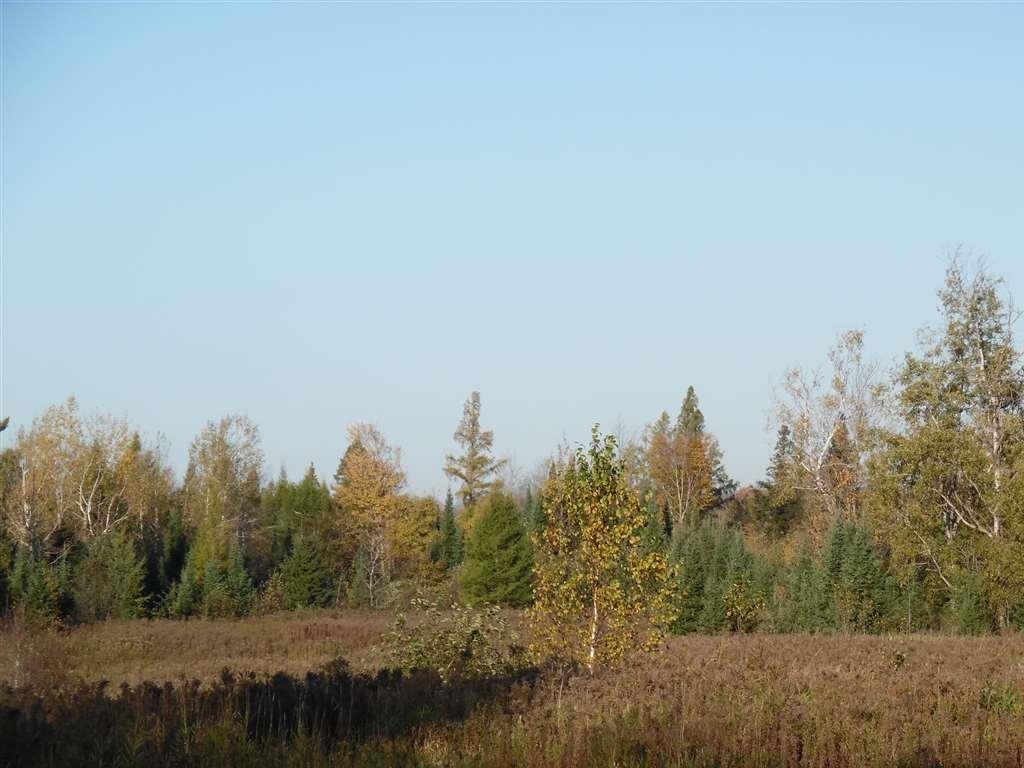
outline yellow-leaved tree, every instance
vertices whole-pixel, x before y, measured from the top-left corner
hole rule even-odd
[[[535,538],[537,560],[535,603],[531,613],[535,636],[534,653],[542,658],[553,657],[567,663],[584,664],[591,673],[598,667],[619,663],[630,650],[650,650],[659,644],[671,619],[669,566],[663,553],[643,547],[642,534],[648,521],[646,507],[636,490],[630,486],[626,469],[612,436],[601,437],[595,425],[589,450],[580,449],[563,467],[555,469],[545,491],[546,525]]]

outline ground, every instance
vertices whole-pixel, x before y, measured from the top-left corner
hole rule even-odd
[[[365,692],[367,730],[357,738],[332,736],[318,748],[309,739],[261,747],[256,764],[286,764],[300,744],[313,764],[357,765],[381,758],[384,764],[507,766],[519,765],[568,766],[598,765],[931,766],[1024,765],[1024,635],[973,638],[932,635],[894,636],[723,635],[674,637],[661,652],[595,676],[562,677],[549,672],[486,688],[443,685],[435,679],[384,682],[369,676],[355,687]],[[35,671],[23,662],[19,674],[43,678],[68,671],[87,680],[130,684],[198,678],[213,687],[223,668],[256,672],[259,680],[282,670],[292,677],[249,691],[247,700],[280,700],[281,690],[304,690],[303,675],[342,655],[355,670],[375,670],[383,661],[378,644],[392,617],[381,613],[323,611],[230,621],[139,621],[80,627],[31,641],[9,630],[0,639],[0,674],[9,683],[16,654],[43,666]],[[191,751],[218,748],[234,762],[245,750],[226,737],[244,739],[235,714],[228,720],[212,720],[173,743]],[[79,712],[86,725],[104,719],[87,711],[108,711],[85,693],[52,712]],[[116,716],[138,724],[152,722],[147,695],[139,694],[135,703],[116,710]],[[103,738],[111,754],[120,754],[126,734],[138,734],[142,726],[129,723]],[[350,700],[347,693],[324,711],[342,711]],[[47,721],[67,730],[66,715],[55,714]],[[80,736],[68,729],[62,744]]]

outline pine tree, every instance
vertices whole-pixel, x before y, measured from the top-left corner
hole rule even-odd
[[[11,603],[11,582],[16,550],[13,542],[8,539],[6,529],[0,524],[0,617],[9,611]]]
[[[547,522],[543,504],[543,498],[541,494],[534,495],[531,487],[527,487],[526,498],[524,506],[524,524],[528,532],[533,536],[538,535],[544,528]]]
[[[351,575],[346,592],[346,597],[348,604],[354,607],[373,607],[367,576],[369,569],[369,554],[367,546],[361,543],[357,548],[351,567]]]
[[[529,603],[532,598],[533,566],[532,548],[513,500],[504,493],[494,493],[482,503],[477,520],[466,542],[465,566],[460,586],[470,605],[489,603],[519,606]]]
[[[286,608],[321,607],[327,605],[332,594],[332,590],[330,574],[317,548],[307,541],[305,537],[299,536],[293,540],[292,551],[282,564],[279,572],[281,580],[280,586]]]

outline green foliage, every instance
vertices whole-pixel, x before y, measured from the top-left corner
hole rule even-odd
[[[361,542],[356,551],[351,567],[351,576],[346,591],[346,600],[348,605],[354,607],[370,607],[370,594],[367,584],[367,573],[370,567],[369,561],[370,555],[367,546]]]
[[[197,573],[196,559],[190,549],[182,569],[179,581],[172,585],[165,596],[162,608],[162,612],[171,618],[184,618],[193,615],[197,610],[202,598],[202,584]]]
[[[733,631],[751,631],[764,621],[767,602],[767,592],[770,588],[755,567],[755,558],[748,550],[740,532],[708,521],[689,531],[677,532],[672,549],[672,559],[676,569],[673,597],[676,615],[672,628],[675,633]]]
[[[145,592],[145,562],[138,552],[133,541],[123,530],[98,537],[88,543],[84,556],[73,569],[73,581],[72,592],[75,618],[79,621],[98,621],[110,618],[125,619],[139,618],[145,614],[147,599]]]
[[[34,554],[27,548],[19,546],[14,560],[10,580],[12,602],[28,622],[35,624],[48,624],[58,621],[61,617],[61,607],[64,600],[65,586],[61,570],[63,562],[54,565],[45,558]]]
[[[420,621],[412,625],[405,613],[399,614],[384,643],[388,664],[399,669],[410,670],[426,669],[436,671],[444,681],[480,677],[491,677],[510,674],[526,666],[524,653],[516,644],[517,638],[497,606],[489,605],[479,609],[455,604],[443,612],[436,602],[416,598],[411,605],[421,612]]]
[[[476,521],[466,543],[466,556],[461,581],[462,591],[468,603],[475,605],[490,603],[521,607],[532,600],[533,564],[532,546],[523,527],[521,519],[513,499],[505,493],[494,492],[483,501],[476,512]]]
[[[595,424],[589,449],[579,448],[566,465],[554,470],[546,488],[545,508],[548,513],[547,524],[535,540],[537,551],[535,603],[531,616],[535,639],[533,650],[540,658],[553,658],[565,664],[585,664],[592,674],[600,666],[619,664],[630,654],[658,647],[671,619],[669,580],[670,569],[664,555],[642,547],[642,534],[649,521],[648,510],[630,481],[628,469],[612,436],[601,436]]]
[[[464,553],[464,545],[462,533],[455,518],[454,501],[450,488],[446,495],[445,503],[439,520],[437,541],[433,549],[433,559],[443,564],[446,570],[450,570],[456,567],[463,561]]]
[[[11,583],[17,546],[8,538],[5,528],[0,523],[0,616],[9,610],[11,602]]]
[[[184,524],[180,511],[176,508],[171,511],[164,529],[161,542],[160,575],[163,589],[167,589],[181,578],[188,550],[188,544],[184,528]]]
[[[824,570],[815,558],[809,545],[804,541],[784,581],[782,596],[777,607],[777,629],[786,632],[817,632],[834,630],[837,622],[830,589]]]
[[[877,552],[870,533],[865,527],[849,523],[838,523],[831,532],[823,558],[826,583],[831,592],[836,611],[837,628],[845,631],[874,632],[892,628],[897,600],[896,586],[884,560]]]
[[[523,512],[524,526],[530,535],[534,536],[540,533],[546,525],[547,521],[543,505],[543,499],[541,495],[534,495],[531,487],[527,487],[524,501]]]
[[[328,604],[332,595],[332,586],[330,573],[317,547],[302,536],[297,536],[293,541],[292,551],[282,564],[280,570],[280,589],[285,608],[321,607]]]
[[[242,616],[251,612],[254,603],[255,593],[251,578],[246,571],[241,547],[236,544],[231,549],[226,567],[221,566],[214,562],[208,562],[205,572],[202,587],[201,613],[205,618],[234,617]]]
[[[293,539],[300,536],[318,540],[324,543],[330,541],[332,504],[329,488],[318,479],[312,463],[299,483],[290,482],[283,470],[278,480],[272,483],[262,492],[259,518],[260,524],[255,543],[251,548],[256,573],[271,573],[282,563],[291,551]]]
[[[959,581],[949,605],[949,611],[953,624],[957,631],[963,634],[974,635],[986,634],[993,631],[996,627],[995,617],[987,604],[984,579],[978,574],[970,573],[964,575]]]

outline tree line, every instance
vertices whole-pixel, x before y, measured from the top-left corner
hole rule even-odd
[[[120,418],[82,416],[73,397],[36,417],[0,456],[0,609],[40,621],[86,621],[147,616],[218,617],[319,606],[392,607],[426,592],[460,604],[528,607],[541,621],[537,640],[589,666],[658,638],[659,632],[1004,630],[1024,626],[1024,371],[1014,332],[1017,313],[1004,283],[980,264],[952,258],[938,295],[941,320],[891,372],[868,359],[862,331],[842,333],[821,368],[789,370],[776,389],[773,416],[778,439],[763,481],[737,489],[691,386],[673,418],[666,410],[634,438],[613,438],[595,429],[590,445],[559,449],[529,480],[511,480],[494,451],[494,432],[483,428],[480,394],[470,394],[453,437],[457,448],[443,463],[453,487],[443,501],[409,492],[400,452],[372,423],[353,424],[330,484],[311,468],[297,482],[283,474],[267,482],[259,430],[247,417],[233,414],[207,424],[191,444],[186,472],[178,482],[166,458],[166,448]]]

